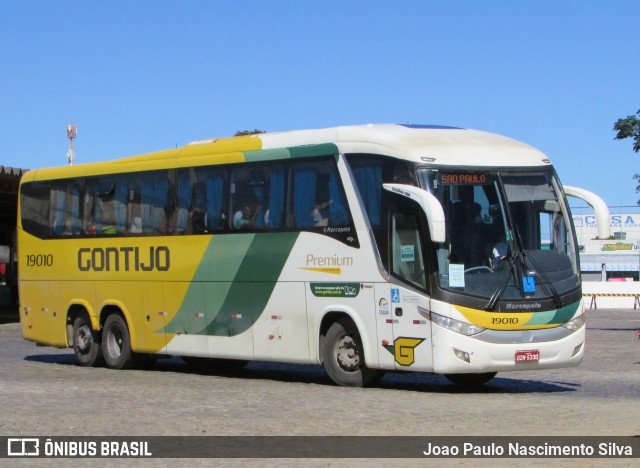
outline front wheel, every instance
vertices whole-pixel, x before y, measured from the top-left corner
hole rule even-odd
[[[343,319],[332,324],[326,334],[322,351],[323,364],[330,378],[337,384],[343,386],[367,386],[377,383],[384,375],[383,371],[367,368],[364,361],[364,354],[361,340],[356,327],[350,320]]]
[[[126,323],[123,317],[115,313],[108,316],[103,327],[102,338],[102,346],[106,365],[110,368],[115,369],[129,369],[134,367],[139,363],[140,355],[132,352],[130,344],[130,334]]]
[[[98,333],[92,329],[90,320],[85,314],[81,314],[74,320],[73,327],[73,348],[77,361],[83,366],[100,366],[103,362],[103,357],[100,337]]]
[[[451,374],[445,374],[445,377],[452,382],[458,385],[465,387],[475,387],[480,386],[486,383],[495,377],[497,373],[495,372],[491,372],[487,373],[483,373]]]

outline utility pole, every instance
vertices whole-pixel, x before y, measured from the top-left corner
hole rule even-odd
[[[75,153],[73,145],[73,141],[77,135],[77,126],[72,124],[67,126],[67,137],[69,140],[69,148],[66,154],[67,163],[70,165],[74,164],[75,157]]]

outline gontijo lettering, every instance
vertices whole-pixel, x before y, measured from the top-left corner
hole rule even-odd
[[[124,246],[126,247],[88,248],[79,248],[77,257],[79,271],[103,271],[107,272],[112,271],[168,271],[170,267],[170,249],[166,246],[151,246],[147,249],[138,247]]]

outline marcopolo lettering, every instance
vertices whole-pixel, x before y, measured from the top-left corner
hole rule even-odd
[[[147,249],[138,247],[127,247],[85,248],[78,249],[78,270],[83,271],[109,272],[130,271],[168,271],[170,267],[170,249],[166,246],[151,246]]]

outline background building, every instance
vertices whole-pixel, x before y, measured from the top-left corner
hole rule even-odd
[[[16,237],[17,205],[18,189],[20,178],[26,170],[4,166],[0,166],[0,307],[16,305],[17,301]]]
[[[614,208],[610,207],[610,223],[612,238],[605,240],[598,240],[595,222],[595,217],[592,213],[578,214],[580,209],[572,208],[573,220],[576,230],[580,247],[580,258],[583,281],[640,281],[640,213],[637,207],[622,207]],[[613,211],[625,211],[618,213]]]

